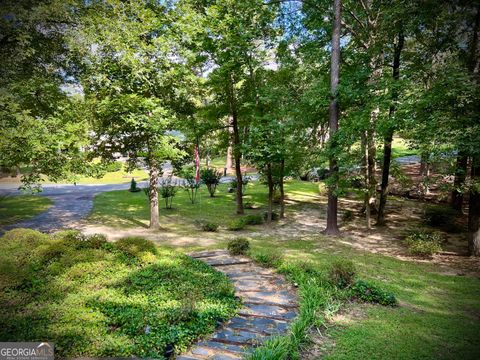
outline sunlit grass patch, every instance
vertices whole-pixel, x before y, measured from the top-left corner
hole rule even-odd
[[[15,223],[32,217],[46,210],[51,206],[52,202],[49,198],[37,195],[20,195],[18,196],[0,196],[0,227],[6,225]]]

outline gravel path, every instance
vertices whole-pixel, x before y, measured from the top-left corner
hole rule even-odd
[[[252,351],[254,347],[259,345],[272,336],[285,334],[297,313],[298,302],[294,289],[279,275],[269,269],[263,268],[253,263],[249,258],[229,255],[227,251],[206,251],[189,254],[195,258],[201,260],[214,267],[228,276],[234,284],[237,296],[241,298],[244,306],[237,315],[217,330],[210,338],[197,342],[188,353],[178,356],[176,360],[232,360],[241,359],[244,354]]]

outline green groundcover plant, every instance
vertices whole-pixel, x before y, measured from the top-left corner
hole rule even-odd
[[[238,304],[234,297],[233,288],[226,277],[205,264],[174,251],[158,248],[151,242],[141,238],[129,237],[110,244],[102,235],[85,236],[69,231],[48,235],[28,229],[17,229],[6,233],[0,243],[0,336],[3,341],[24,341],[46,339],[55,342],[56,355],[61,358],[84,356],[89,357],[121,357],[164,358],[173,352],[177,353],[184,350],[198,337],[212,332],[218,322],[230,318],[235,312]]]

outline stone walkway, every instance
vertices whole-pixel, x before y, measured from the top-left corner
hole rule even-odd
[[[230,320],[216,331],[210,338],[200,341],[191,348],[189,352],[175,358],[179,360],[228,360],[241,359],[244,354],[252,351],[254,347],[261,344],[270,337],[278,335],[284,335],[287,331],[290,324],[296,316],[298,303],[295,291],[282,277],[269,269],[263,268],[255,264],[248,258],[240,256],[232,256],[226,251],[206,251],[189,254],[194,258],[201,260],[227,275],[234,284],[237,296],[242,299],[243,305],[235,317]]]

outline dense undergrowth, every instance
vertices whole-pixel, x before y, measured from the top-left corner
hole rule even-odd
[[[136,357],[162,358],[173,351],[180,352],[201,335],[211,333],[219,321],[226,319],[234,314],[238,305],[234,297],[233,288],[226,277],[205,264],[174,251],[159,248],[149,241],[139,238],[126,238],[114,243],[107,243],[102,235],[86,237],[70,231],[49,235],[26,229],[16,229],[5,234],[0,243],[0,340],[5,341],[24,341],[46,339],[55,343],[56,356],[61,358],[82,356],[115,357]]]

